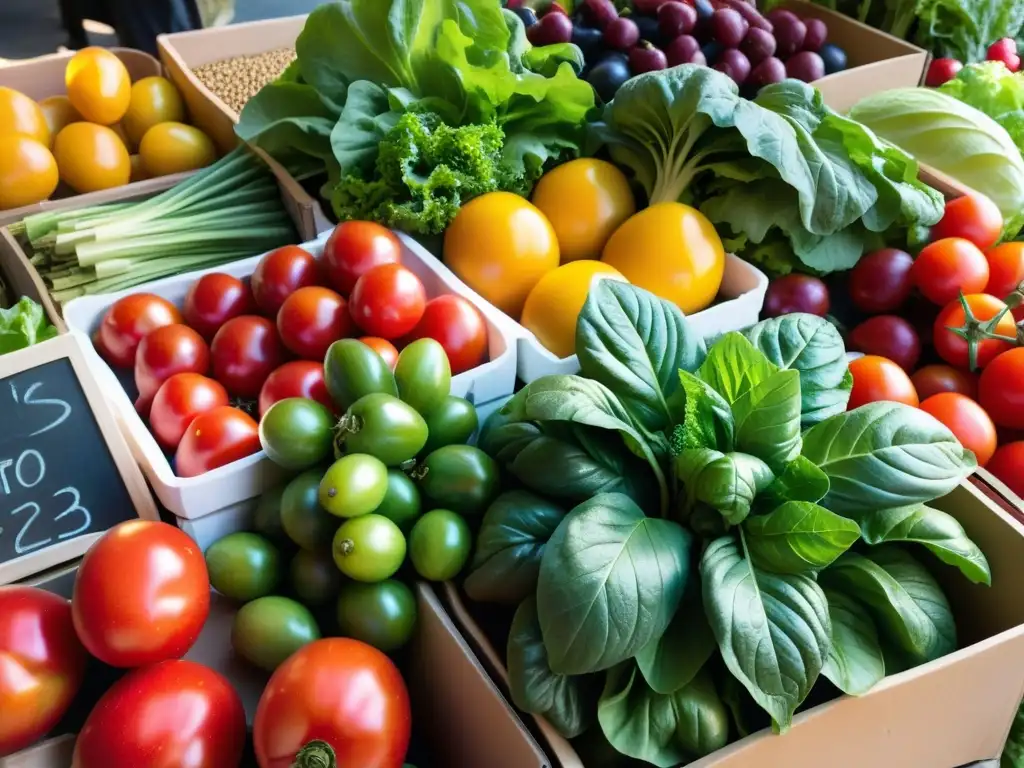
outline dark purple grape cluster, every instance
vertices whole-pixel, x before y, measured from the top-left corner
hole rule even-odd
[[[814,18],[801,19],[789,10],[777,9],[763,16],[749,0],[633,0],[630,8],[620,11],[612,0],[580,0],[571,17],[558,2],[551,2],[539,16],[519,0],[509,0],[508,4],[523,20],[529,40],[535,45],[571,42],[581,47],[586,63],[583,74],[603,100],[610,101],[620,86],[632,76],[686,63],[709,65],[731,77],[749,96],[763,86],[789,77],[809,82],[846,68],[846,53],[828,40],[825,22]]]

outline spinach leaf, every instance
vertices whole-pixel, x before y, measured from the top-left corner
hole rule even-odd
[[[550,669],[537,615],[536,599],[531,596],[523,602],[516,611],[510,630],[507,646],[507,662],[511,699],[520,710],[543,716],[566,738],[573,738],[584,732],[594,720],[597,700],[601,690],[601,678],[593,675],[567,676],[553,673]]]
[[[826,496],[831,486],[828,477],[824,472],[801,454],[787,464],[761,497],[767,501],[772,501],[776,504],[788,501],[818,502]]]
[[[769,514],[746,518],[743,527],[749,556],[756,567],[781,574],[812,574],[828,566],[858,540],[861,531],[856,523],[813,503],[793,501],[784,503]]]
[[[769,466],[756,457],[741,453],[724,454],[710,449],[694,449],[685,451],[675,459],[676,476],[684,485],[688,509],[692,509],[698,501],[716,509],[728,523],[738,524],[747,516],[757,495],[771,484],[774,477]]]
[[[800,383],[798,373],[794,371],[777,371],[751,387],[733,402],[732,409],[736,427],[736,446],[741,451],[758,457],[775,469],[780,470],[800,453],[801,439]]]
[[[976,467],[973,454],[965,450],[949,430],[930,415],[916,408],[893,402],[875,402],[829,418],[808,430],[803,437],[803,455],[823,470],[830,480],[830,489],[822,504],[836,513],[857,518],[867,512],[929,501],[948,493]]]
[[[729,714],[714,688],[714,684],[709,674],[701,673],[686,687],[670,695],[658,694],[649,688],[631,660],[609,671],[598,706],[598,720],[609,743],[621,754],[664,768],[688,762],[692,757],[706,755],[728,744]]]
[[[709,351],[707,357],[697,371],[697,376],[706,382],[714,389],[731,405],[753,386],[767,379],[779,369],[737,332],[730,332],[719,338]]]
[[[747,689],[761,707],[771,715],[781,733],[789,729],[795,710],[810,691],[828,655],[831,641],[831,627],[825,595],[814,579],[803,575],[769,573],[756,567],[741,549],[743,534],[741,529],[739,542],[732,534],[712,541],[705,550],[700,566],[705,610],[727,667]]]
[[[603,384],[614,393],[639,424],[649,431],[664,431],[671,426],[673,420],[666,401],[679,386],[678,370],[695,371],[707,354],[702,336],[690,329],[682,312],[673,304],[646,291],[618,281],[601,280],[591,288],[576,325],[576,349],[582,374]]]
[[[708,448],[725,451],[733,451],[735,439],[735,426],[731,408],[722,396],[706,382],[685,370],[678,371],[684,403],[681,423],[677,424],[672,434],[672,450],[677,455],[686,449],[699,448]]]
[[[503,465],[512,464],[521,451],[545,434],[537,424],[527,421],[522,422],[498,420],[494,418],[502,419],[500,411],[496,411],[483,425],[477,445]]]
[[[331,148],[335,158],[345,172],[359,171],[372,172],[378,154],[377,147],[391,129],[395,127],[401,115],[391,110],[388,91],[375,83],[360,80],[353,83],[349,87],[347,100],[339,118],[330,133]]]
[[[715,650],[716,644],[701,603],[701,589],[697,577],[691,576],[684,596],[671,622],[663,635],[642,648],[636,655],[636,661],[649,687],[657,693],[672,694],[689,684],[704,666]]]
[[[646,517],[630,498],[620,494],[601,494],[573,509],[559,525],[549,541],[542,556],[537,593],[538,612],[552,670],[561,674],[583,674],[607,669],[631,657],[664,632],[672,618],[684,592],[692,539],[687,531],[671,521]]]
[[[546,543],[565,515],[565,511],[545,499],[525,491],[513,490],[500,494],[487,510],[483,517],[469,574],[464,585],[467,594],[474,600],[486,602],[516,603],[535,593],[542,554]]]
[[[852,376],[849,374],[842,337],[834,326],[825,319],[810,314],[796,313],[765,320],[743,331],[746,338],[779,368],[797,370],[800,376],[801,410],[801,426],[806,429],[829,417],[845,411],[852,386]]]
[[[875,620],[880,632],[916,664],[930,661],[956,650],[956,629],[948,602],[940,587],[926,569],[907,552],[892,544],[876,546],[864,554],[847,552],[819,577],[824,585],[833,587],[864,604]]]
[[[832,627],[832,642],[831,651],[821,673],[838,688],[848,695],[861,695],[867,692],[885,676],[885,666],[883,654],[874,623],[864,607],[846,594],[825,587]]]
[[[915,542],[923,545],[943,562],[958,568],[971,582],[991,585],[991,573],[987,559],[956,519],[944,512],[924,505],[916,505],[872,512],[863,517],[862,527],[864,540],[870,544],[880,544],[886,542]]]

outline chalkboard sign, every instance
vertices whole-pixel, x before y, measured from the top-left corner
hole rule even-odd
[[[74,336],[65,335],[31,348],[0,356],[0,584],[11,582],[81,556],[102,532],[123,521],[139,517],[158,519],[153,500],[122,436]]]

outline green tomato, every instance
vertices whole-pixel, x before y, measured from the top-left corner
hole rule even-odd
[[[367,582],[377,582],[391,577],[403,563],[406,553],[406,540],[397,525],[387,518],[376,514],[368,514],[349,520],[340,527],[335,536],[332,550],[335,563],[343,574],[358,581]]]
[[[341,635],[362,641],[386,653],[394,651],[407,643],[415,627],[417,616],[417,606],[415,597],[409,587],[400,581],[390,579],[375,583],[348,582],[342,589],[337,601],[337,620]]]
[[[435,509],[424,514],[413,527],[409,539],[410,558],[418,574],[423,578],[430,581],[445,581],[455,577],[463,568],[468,560],[472,544],[472,537],[468,525],[462,517],[454,512],[444,509]]]
[[[254,527],[257,532],[274,541],[287,538],[281,522],[281,505],[286,484],[283,484],[263,492],[258,501],[254,515]]]
[[[315,618],[309,610],[294,600],[278,596],[266,596],[245,604],[235,616],[231,636],[232,645],[236,652],[256,666],[271,672],[303,646],[320,638],[321,634]]]
[[[319,500],[324,509],[336,516],[349,518],[367,514],[375,510],[384,499],[387,489],[387,468],[379,459],[366,454],[354,453],[346,455],[335,461],[323,476],[319,486]]]
[[[398,392],[393,373],[381,356],[372,348],[355,339],[341,339],[330,346],[325,356],[324,369],[327,389],[340,411],[344,411],[363,396],[373,393],[382,393],[397,396]]]
[[[413,472],[414,479],[418,479],[421,492],[438,505],[455,511],[461,514],[476,514],[485,509],[496,496],[500,489],[498,466],[492,458],[476,447],[465,445],[448,445],[431,452]]]
[[[389,469],[387,490],[384,499],[374,512],[388,518],[397,524],[403,531],[407,531],[421,512],[421,500],[419,491],[413,481],[402,471],[395,469]]]
[[[352,453],[365,453],[376,457],[389,466],[396,466],[415,457],[422,449],[427,440],[428,432],[426,423],[421,415],[409,405],[390,395],[375,393],[363,397],[350,407],[339,424],[338,440],[343,442],[346,451]]]
[[[467,443],[478,427],[478,417],[475,407],[465,399],[449,395],[425,418],[427,424],[429,436],[423,452],[428,454],[441,447],[447,445]]]
[[[422,338],[407,345],[400,354],[394,371],[399,397],[424,416],[432,413],[450,393],[451,371],[447,354],[440,343],[430,338]]]
[[[255,533],[239,532],[224,537],[213,543],[207,550],[205,556],[211,587],[227,597],[242,601],[248,601],[270,594],[280,581],[280,559],[278,550],[265,538]]]
[[[319,503],[319,492],[323,470],[316,468],[302,473],[290,481],[285,488],[281,503],[281,523],[286,534],[295,544],[304,549],[314,550],[325,547],[332,539],[339,524],[337,518],[328,513]]]
[[[292,560],[290,568],[290,577],[292,588],[303,604],[313,608],[326,604],[337,596],[344,579],[335,564],[329,550],[300,550]]]
[[[259,435],[261,444],[268,457],[276,464],[290,470],[305,470],[323,461],[331,455],[333,436],[334,417],[322,404],[314,400],[296,397],[277,401],[263,416],[259,425]]]

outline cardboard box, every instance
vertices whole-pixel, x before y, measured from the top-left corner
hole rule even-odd
[[[1024,690],[1024,604],[1018,595],[1024,574],[1024,525],[967,482],[933,505],[957,518],[988,558],[992,571],[992,587],[971,584],[957,571],[930,559],[932,570],[947,595],[957,621],[960,650],[932,662],[886,678],[863,697],[845,696],[798,714],[790,732],[781,737],[765,729],[691,764],[687,768],[822,768],[950,768],[999,757]],[[503,651],[497,652],[472,616],[472,609],[451,584],[445,584],[442,594],[455,621],[502,688],[508,691]],[[556,766],[563,768],[585,768],[575,750],[543,718],[531,717],[531,726]]]

